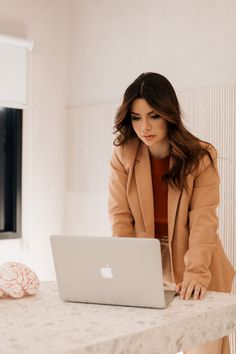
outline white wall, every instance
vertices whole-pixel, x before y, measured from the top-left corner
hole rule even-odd
[[[235,35],[236,31],[235,17],[236,9],[236,2],[232,0],[223,1],[219,0],[179,1],[152,0],[146,1],[70,0],[69,17],[69,33],[71,40],[69,46],[68,112],[69,116],[67,153],[70,158],[67,177],[66,192],[66,207],[65,230],[71,234],[80,234],[109,235],[109,225],[107,209],[108,194],[106,190],[108,173],[107,169],[112,146],[108,130],[112,127],[116,109],[121,101],[125,89],[142,72],[151,71],[161,73],[169,79],[180,96],[186,115],[188,128],[194,133],[216,145],[223,157],[231,159],[230,164],[220,163],[221,183],[220,228],[219,233],[227,254],[236,267],[234,235],[235,231],[235,189],[230,188],[228,182],[236,179],[231,170],[235,163],[235,127],[233,123],[235,108],[235,93],[236,75],[235,71],[236,57]],[[231,337],[231,348],[235,354],[235,336]],[[104,137],[105,149],[100,146],[100,136]],[[103,168],[103,174],[99,175],[96,183],[94,176]],[[228,93],[223,88],[232,84],[232,90]],[[197,126],[201,120],[201,129]],[[210,89],[204,93],[204,88]]]
[[[133,80],[144,71],[152,71],[161,73],[169,79],[179,94],[184,91],[183,98],[194,90],[236,83],[235,65],[236,57],[236,47],[232,45],[236,28],[233,14],[236,9],[236,2],[232,0],[224,2],[216,0],[198,1],[162,1],[150,0],[146,2],[140,1],[117,1],[69,0],[69,35],[71,39],[69,46],[68,112],[69,116],[68,125],[67,146],[68,166],[67,170],[65,231],[71,234],[100,234],[109,235],[110,231],[107,208],[107,184],[109,160],[112,149],[112,128],[116,110],[122,99],[124,91]],[[208,124],[201,131],[208,135],[208,140],[214,143],[211,128]],[[191,119],[198,118],[195,110],[188,123],[191,130]],[[191,112],[192,106],[186,106],[186,113]],[[97,174],[102,168],[103,174]],[[207,103],[203,96],[203,104]]]
[[[69,234],[84,235],[110,236],[111,234],[107,211],[107,186],[109,171],[109,161],[111,153],[112,139],[112,116],[116,106],[115,104],[105,104],[103,105],[96,105],[86,106],[68,110],[67,150],[66,187],[65,212],[65,232]]]
[[[115,111],[127,86],[142,72],[151,71],[162,73],[171,81],[178,92],[198,88],[219,86],[236,83],[235,66],[236,62],[235,31],[235,18],[236,2],[232,0],[167,1],[161,0],[138,1],[98,0],[0,0],[0,33],[33,39],[35,46],[32,55],[32,66],[30,86],[29,108],[24,113],[23,180],[23,240],[1,240],[0,255],[0,263],[11,260],[20,260],[33,268],[42,280],[54,278],[49,239],[49,234],[64,232],[82,234],[109,235],[109,225],[107,213],[107,192],[108,162],[112,147],[112,137],[111,133]]]
[[[23,240],[11,240],[1,241],[0,262],[19,259],[31,266],[39,275],[41,279],[49,279],[54,277],[48,237],[52,233],[64,232],[82,234],[109,235],[110,229],[107,212],[107,191],[108,163],[112,148],[112,129],[115,112],[120,102],[125,89],[141,72],[148,71],[160,72],[170,80],[178,92],[195,88],[218,86],[235,83],[235,65],[236,49],[233,45],[235,25],[234,16],[236,2],[229,0],[223,2],[218,0],[196,1],[151,1],[65,0],[38,1],[34,0],[0,0],[0,33],[33,39],[35,45],[32,57],[31,87],[29,100],[30,106],[24,113],[23,180]]]
[[[50,234],[63,232],[64,218],[65,161],[66,99],[67,81],[67,50],[68,38],[67,34],[68,16],[68,2],[64,0],[45,0],[39,1],[33,0],[0,0],[0,33],[27,38],[34,41],[34,49],[32,53],[32,60],[29,70],[29,107],[23,113],[23,221],[23,240],[1,240],[0,255],[0,264],[6,261],[22,261],[33,269],[41,279],[45,280],[54,277],[49,239]]]
[[[234,84],[236,80],[235,73],[236,57],[235,36],[235,22],[236,4],[235,0],[188,0],[169,1],[161,0],[138,1],[134,0],[125,1],[111,0],[70,0],[70,72],[68,104],[72,106],[113,102],[119,100],[124,90],[131,81],[144,71],[153,71],[161,73],[166,76],[178,90]]]

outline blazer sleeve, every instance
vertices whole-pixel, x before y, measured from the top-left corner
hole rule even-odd
[[[123,148],[122,145],[113,149],[112,156],[110,162],[110,171],[108,187],[109,192],[108,203],[108,207],[109,217],[112,229],[112,236],[119,236],[134,237],[134,219],[130,209],[129,204],[127,197],[127,188],[128,174],[123,164],[122,159],[122,152]]]
[[[194,180],[193,188],[188,215],[189,227],[189,248],[184,256],[185,271],[184,272],[183,280],[196,280],[205,287],[207,288],[211,279],[211,273],[209,269],[213,253],[214,248],[216,244],[218,224],[218,217],[215,209],[218,207],[220,198],[219,193],[220,178],[218,173],[217,160],[217,151],[212,144],[209,152],[210,152],[214,162],[214,168],[212,165],[209,156],[205,155],[200,161]]]

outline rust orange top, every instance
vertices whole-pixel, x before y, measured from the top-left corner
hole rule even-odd
[[[168,212],[167,206],[168,198],[168,185],[161,181],[162,175],[169,171],[169,165],[170,155],[164,158],[158,159],[154,157],[150,154],[150,158],[152,175],[153,190],[154,198],[154,209],[155,231],[155,238],[159,238],[162,236],[168,236],[168,216],[167,212]]]

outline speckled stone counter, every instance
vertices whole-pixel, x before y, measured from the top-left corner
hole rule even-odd
[[[236,295],[213,292],[208,292],[205,300],[182,300],[177,295],[166,309],[149,309],[104,305],[73,303],[66,303],[60,300],[55,282],[43,282],[37,295],[16,300],[10,299],[0,299],[0,354],[86,354],[90,353],[103,354],[173,354],[188,348],[220,337],[236,331]]]

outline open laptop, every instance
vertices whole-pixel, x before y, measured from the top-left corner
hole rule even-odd
[[[105,237],[83,236],[71,236],[53,235],[50,238],[56,274],[57,283],[60,296],[63,301],[116,305],[141,307],[156,308],[165,308],[177,294],[175,290],[164,290],[163,286],[162,263],[161,258],[160,243],[159,239],[126,237]]]

